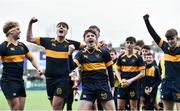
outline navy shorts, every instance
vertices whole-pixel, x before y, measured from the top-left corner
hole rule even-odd
[[[94,103],[94,102],[97,98],[99,101],[106,101],[111,100],[113,99],[109,84],[105,82],[99,83],[95,82],[97,83],[93,83],[87,82],[89,83],[83,83],[82,90],[82,92],[80,100],[85,100],[90,101]]]
[[[133,82],[132,84],[129,84],[131,85],[125,88],[119,87],[118,90],[117,99],[121,99],[134,100],[138,100],[140,96],[140,85],[138,81]]]
[[[53,96],[58,96],[64,98],[64,99],[67,98],[68,92],[67,94],[68,90],[69,82],[68,80],[56,79],[46,79],[46,84],[48,99],[51,100],[53,99]]]
[[[180,102],[180,81],[175,81],[163,80],[161,86],[161,92],[160,90],[161,94],[161,99],[167,101],[169,101]]]
[[[2,79],[1,82],[1,88],[3,92],[4,96],[5,94],[6,99],[11,99],[15,97],[26,97],[25,86],[24,85],[24,81],[22,80],[14,80]]]

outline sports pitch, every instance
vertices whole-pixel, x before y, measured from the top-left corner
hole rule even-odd
[[[52,110],[50,104],[50,103],[47,97],[46,91],[27,91],[27,95],[25,107],[25,111],[30,110],[45,111],[47,110],[48,111]],[[9,110],[10,110],[7,102],[1,90],[0,93],[0,111]],[[73,110],[77,110],[78,109],[79,101],[76,102],[75,100],[73,103]],[[66,111],[66,106],[65,109]]]

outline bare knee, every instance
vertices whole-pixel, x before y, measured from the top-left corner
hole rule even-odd
[[[12,104],[11,109],[14,111],[21,110],[20,105],[18,102],[14,104]]]
[[[64,99],[60,97],[54,97],[52,102],[52,106],[53,110],[62,110],[63,105],[64,101]]]

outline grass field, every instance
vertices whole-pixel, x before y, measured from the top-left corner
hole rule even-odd
[[[25,111],[29,110],[46,111],[44,110],[48,111],[52,110],[48,99],[47,98],[46,91],[27,91],[27,95],[25,107]],[[5,98],[1,90],[0,93],[0,111],[9,110],[9,107]],[[79,100],[78,102],[74,101],[73,106],[73,110],[77,110],[79,105]],[[159,91],[157,96],[158,102],[159,100]],[[66,107],[65,108],[66,110]]]
[[[35,110],[39,111],[42,110],[40,111],[45,110],[50,111],[51,109],[51,107],[48,99],[47,98],[46,91],[27,91],[27,96],[26,100],[25,109],[26,111],[29,110]],[[1,90],[0,93],[0,111],[9,110],[9,107],[5,98]],[[76,110],[77,110],[79,103],[79,102],[74,101],[73,105],[73,109]]]

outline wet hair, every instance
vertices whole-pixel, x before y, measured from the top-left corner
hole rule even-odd
[[[171,38],[177,35],[178,35],[178,33],[176,29],[169,29],[168,31],[167,29],[166,35],[165,33],[166,38]]]
[[[56,27],[61,25],[67,27],[68,30],[69,28],[69,27],[67,23],[65,22],[59,22],[56,26]]]
[[[91,25],[88,29],[97,29],[97,30],[100,34],[100,29],[95,25]]]
[[[145,45],[141,48],[144,49],[151,50],[150,46],[146,45]]]
[[[3,27],[3,31],[6,35],[6,37],[9,33],[9,32],[12,28],[19,27],[19,23],[15,21],[9,21],[5,23]]]
[[[83,36],[85,40],[85,35],[90,32],[91,33],[93,33],[97,38],[96,32],[95,31],[91,29],[87,29],[86,31],[85,29]]]
[[[128,41],[136,43],[136,41],[135,37],[130,36],[126,38],[126,41]]]
[[[113,48],[108,52],[112,52],[116,54],[117,54],[116,50]]]

